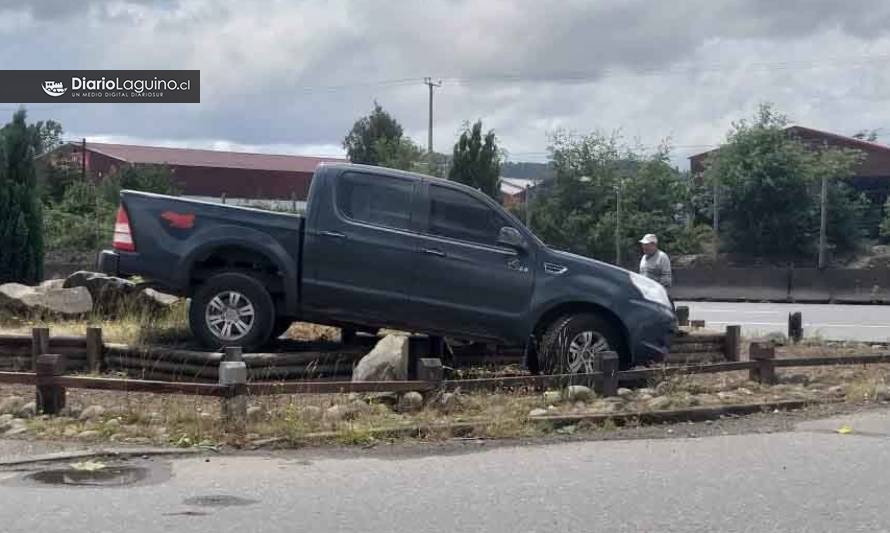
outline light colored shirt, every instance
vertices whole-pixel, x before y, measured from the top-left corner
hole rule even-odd
[[[660,250],[656,250],[653,254],[649,255],[644,254],[640,262],[639,270],[640,274],[656,281],[666,288],[670,288],[672,284],[672,274],[670,260],[666,253]]]

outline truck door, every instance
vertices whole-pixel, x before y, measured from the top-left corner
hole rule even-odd
[[[534,280],[531,253],[497,245],[500,228],[514,224],[491,205],[463,190],[442,184],[426,183],[425,208],[425,229],[420,237],[413,296],[418,318],[427,329],[445,331],[464,330],[486,338],[513,340],[527,314]]]
[[[320,205],[311,206],[310,223],[306,233],[303,260],[308,267],[304,275],[303,296],[305,305],[312,310],[326,313],[333,318],[364,323],[394,324],[405,323],[410,316],[408,308],[409,293],[416,269],[418,234],[414,229],[415,188],[420,186],[419,180],[382,174],[374,174],[348,170],[333,177],[318,199]]]

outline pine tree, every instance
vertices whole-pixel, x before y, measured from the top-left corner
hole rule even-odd
[[[463,132],[454,147],[452,165],[449,172],[449,179],[465,184],[480,190],[494,199],[499,199],[500,163],[500,156],[496,142],[496,137],[494,131],[489,131],[483,138],[481,120],[477,122]]]
[[[13,120],[0,130],[0,283],[11,281],[33,284],[42,280],[43,256],[42,214],[33,159],[35,147],[39,145],[36,129],[27,127],[25,109],[21,109],[13,115]]]

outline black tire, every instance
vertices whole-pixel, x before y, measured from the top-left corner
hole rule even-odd
[[[240,346],[246,351],[254,350],[268,344],[271,339],[275,322],[275,309],[273,301],[265,286],[257,279],[244,273],[228,272],[214,275],[203,283],[193,295],[189,308],[189,324],[192,333],[200,343],[207,348],[216,349],[227,346]],[[212,318],[218,318],[228,310],[236,309],[246,309],[245,300],[253,309],[253,318],[248,325],[247,315],[232,318],[240,318],[242,323],[250,326],[242,329],[241,325],[231,325],[229,338],[222,337],[219,333],[225,333],[225,324],[221,325],[217,322],[216,331],[210,325]],[[229,307],[232,292],[240,296],[235,302],[236,307]],[[226,317],[224,323],[233,323]],[[223,298],[225,307],[220,308]],[[219,296],[219,301],[213,301]]]
[[[618,353],[620,360],[624,360],[625,352],[623,337],[610,322],[595,314],[589,313],[562,316],[548,327],[537,349],[539,363],[541,371],[546,374],[565,374],[597,372],[599,363],[596,355],[602,351],[612,351]],[[591,341],[590,345],[594,346],[602,340],[605,344],[584,357],[572,356],[573,341],[578,341],[583,346],[583,333],[590,332]]]

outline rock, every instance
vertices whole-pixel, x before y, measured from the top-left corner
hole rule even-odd
[[[845,386],[841,385],[837,385],[835,386],[829,387],[826,392],[829,394],[834,395],[840,396],[845,394]]]
[[[78,418],[81,420],[94,420],[100,418],[104,415],[106,411],[104,407],[100,405],[92,405],[84,409],[83,409]]]
[[[721,391],[716,394],[716,395],[718,399],[725,401],[730,401],[735,400],[739,397],[734,393],[725,391]]]
[[[404,335],[389,334],[378,342],[372,350],[360,360],[353,372],[352,381],[382,381],[405,380],[407,376],[408,352],[408,337]]]
[[[545,391],[543,394],[544,401],[550,404],[554,404],[560,402],[562,398],[562,395],[560,391]]]
[[[590,410],[600,413],[609,413],[614,412],[618,409],[619,405],[618,403],[601,400],[590,405]]]
[[[623,398],[628,398],[634,395],[634,391],[628,388],[621,387],[617,389],[617,393],[618,397]]]
[[[257,406],[251,406],[247,408],[246,413],[249,421],[256,422],[262,419],[265,414],[265,412],[261,407]]]
[[[121,420],[117,418],[113,418],[106,421],[104,425],[104,428],[109,431],[117,431],[121,426]]]
[[[65,279],[49,279],[51,280],[46,280],[40,283],[38,286],[43,289],[58,289],[65,288],[64,285]]]
[[[82,407],[76,404],[68,404],[60,411],[60,416],[70,417],[75,419],[79,417],[82,411]]]
[[[69,288],[50,288],[32,287],[16,283],[0,284],[0,309],[14,315],[52,314],[65,315],[81,315],[89,313],[92,309],[92,299],[88,291],[83,287]]]
[[[23,434],[29,432],[29,428],[26,426],[12,426],[3,433],[3,437],[9,437]]]
[[[423,406],[424,399],[422,393],[411,391],[401,395],[397,408],[399,412],[406,413],[419,411]]]
[[[536,408],[536,409],[531,410],[528,415],[529,417],[533,417],[544,416],[548,414],[548,410],[540,408]]]
[[[63,434],[64,437],[74,437],[81,431],[78,427],[74,426],[69,426],[64,429]]]
[[[652,399],[653,395],[648,393],[644,393],[639,395],[638,398],[641,401],[647,401]]]
[[[658,383],[654,390],[655,390],[655,395],[664,395],[672,391],[674,385],[669,381],[663,381]]]
[[[641,388],[637,390],[637,394],[641,396],[644,395],[648,395],[651,397],[656,395],[656,393],[654,389],[650,388]]]
[[[322,418],[324,412],[320,407],[313,405],[308,405],[301,408],[299,412],[304,417],[308,419],[315,420]]]
[[[752,391],[746,388],[742,387],[739,388],[735,391],[739,394],[748,396],[753,395]]]
[[[890,401],[890,386],[884,385],[878,385],[875,390],[875,399],[878,401]]]
[[[571,385],[565,389],[564,396],[567,401],[572,402],[584,402],[593,400],[595,396],[594,392],[588,387],[581,385]]]
[[[332,406],[328,408],[324,411],[323,417],[326,421],[335,422],[345,419],[346,409],[343,405],[338,404]]]
[[[0,400],[0,414],[7,415],[5,414],[13,415],[17,414],[24,406],[26,402],[25,399],[19,396],[10,396]]]
[[[654,410],[659,410],[668,408],[672,402],[671,398],[667,396],[658,396],[653,398],[646,402],[646,408]]]
[[[96,439],[101,436],[101,432],[97,430],[85,430],[77,434],[76,437],[80,439]]]
[[[134,300],[135,305],[144,313],[151,315],[160,315],[167,311],[179,301],[179,297],[157,291],[151,288],[147,288],[136,293]]]
[[[36,401],[32,401],[25,404],[18,412],[18,416],[24,418],[30,418],[36,416],[37,412]]]

